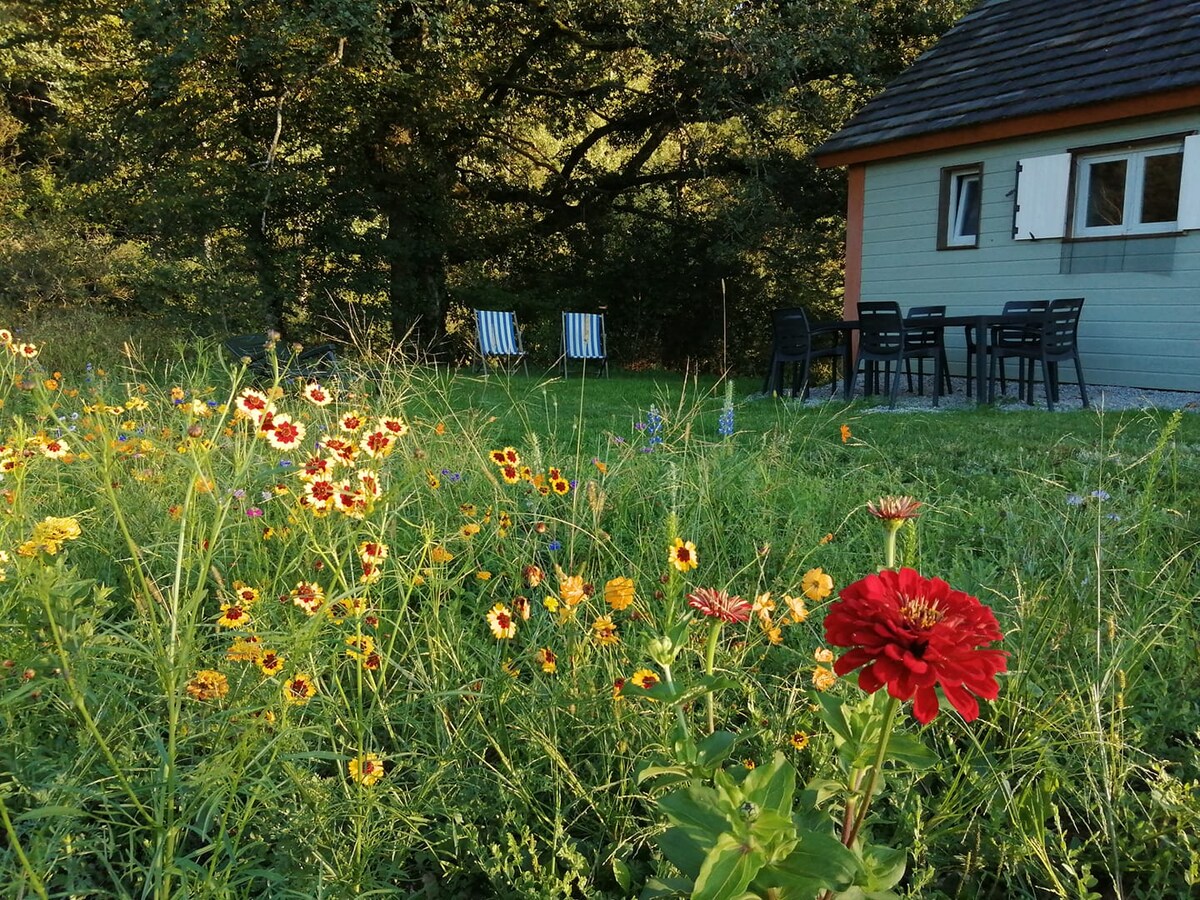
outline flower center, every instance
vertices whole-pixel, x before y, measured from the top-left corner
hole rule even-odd
[[[900,608],[900,613],[905,622],[917,629],[925,630],[931,628],[944,617],[945,613],[933,603],[923,596],[913,598],[905,598]]]

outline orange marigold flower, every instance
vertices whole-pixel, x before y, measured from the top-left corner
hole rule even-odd
[[[669,561],[681,574],[698,567],[698,557],[695,545],[691,542],[677,537],[669,550]]]
[[[434,546],[431,551],[430,556],[431,561],[436,564],[446,563],[454,559],[454,554],[440,546]]]
[[[559,573],[560,583],[558,595],[561,600],[569,606],[575,606],[582,602],[587,596],[586,586],[581,576],[567,576],[560,569]]]
[[[480,532],[481,527],[478,523],[470,522],[463,525],[460,531],[461,536],[467,539],[471,538]]]
[[[317,686],[308,674],[299,672],[284,683],[282,690],[283,698],[287,705],[305,705],[317,692]]]
[[[186,686],[186,692],[196,700],[205,701],[224,698],[228,693],[229,687],[227,677],[218,671],[205,669],[197,672]]]
[[[820,567],[808,570],[802,578],[801,587],[804,596],[813,601],[823,600],[831,594],[833,589],[833,580]]]
[[[850,427],[843,423],[840,427],[840,435],[843,443],[847,443],[852,436]]]
[[[813,654],[816,662],[824,664],[830,663],[834,661],[834,655],[832,651],[826,648],[818,648]]]
[[[607,604],[615,611],[621,611],[631,606],[635,598],[635,585],[630,577],[620,576],[607,581],[604,590],[604,597]]]
[[[797,624],[804,622],[808,616],[808,611],[803,597],[797,597],[790,595],[784,595],[783,599],[788,609],[792,623]]]
[[[261,640],[257,635],[249,635],[236,638],[226,652],[226,660],[237,662],[257,662],[262,653]]]
[[[814,668],[812,676],[812,685],[819,691],[823,692],[829,690],[836,683],[837,675],[829,669],[823,666],[818,666]]]

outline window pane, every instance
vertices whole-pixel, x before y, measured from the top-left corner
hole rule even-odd
[[[1088,165],[1089,172],[1087,206],[1085,221],[1086,227],[1097,227],[1123,224],[1123,217],[1127,160],[1104,161]]]
[[[980,177],[975,174],[958,176],[957,183],[956,213],[955,217],[954,232],[955,237],[964,238],[977,238],[979,229],[980,203]]]
[[[1178,206],[1182,164],[1182,153],[1169,153],[1145,157],[1141,221],[1145,223],[1172,222],[1178,218]]]

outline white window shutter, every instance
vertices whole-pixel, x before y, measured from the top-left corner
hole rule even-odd
[[[1200,229],[1200,135],[1190,135],[1185,138],[1179,197],[1178,216],[1178,226],[1180,230]]]
[[[1015,240],[1033,240],[1045,238],[1063,238],[1065,230],[1068,188],[1072,161],[1072,154],[1066,153],[1020,160],[1017,178],[1017,192],[1013,236]]]

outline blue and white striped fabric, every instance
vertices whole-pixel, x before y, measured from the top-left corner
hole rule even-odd
[[[475,312],[480,353],[484,356],[523,356],[514,312],[508,311],[486,311],[477,309]]]
[[[563,312],[564,356],[569,359],[605,359],[604,323],[603,314],[595,314]]]

